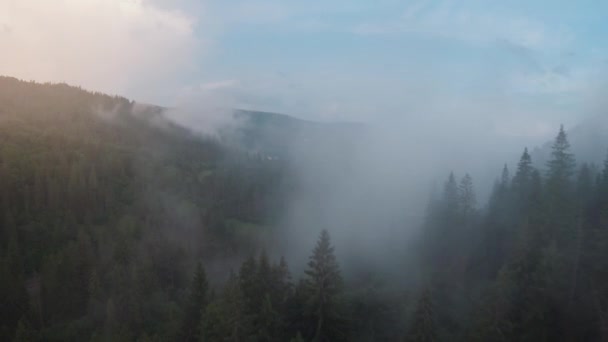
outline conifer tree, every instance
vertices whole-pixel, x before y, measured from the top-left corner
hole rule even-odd
[[[513,186],[517,191],[522,192],[526,189],[529,184],[530,179],[532,175],[533,168],[532,164],[532,160],[527,148],[525,148],[519,161],[518,164],[516,173],[513,179]]]
[[[208,284],[205,271],[200,262],[198,262],[196,268],[190,290],[190,294],[185,308],[180,335],[180,340],[187,342],[189,341],[196,342],[200,341],[202,336],[201,329],[202,316],[208,301]]]
[[[574,156],[570,153],[570,145],[562,125],[552,147],[551,158],[548,163],[547,178],[547,193],[548,223],[551,228],[550,234],[550,238],[556,239],[560,248],[567,244],[571,243],[576,239],[575,234],[575,203],[572,183],[571,179],[574,173],[575,164]]]
[[[245,315],[245,305],[238,278],[236,275],[232,274],[225,285],[221,294],[207,306],[205,313],[205,319],[201,322],[204,339],[204,341],[251,341],[254,337],[254,333],[250,317]]]
[[[459,190],[460,208],[464,219],[468,221],[471,217],[474,212],[476,204],[476,198],[475,193],[473,188],[473,184],[472,177],[467,173],[463,178],[460,183]]]
[[[345,338],[342,331],[342,323],[343,319],[341,311],[340,297],[343,290],[343,282],[338,263],[334,253],[334,247],[331,245],[329,233],[324,229],[321,233],[308,263],[308,268],[305,272],[307,277],[305,283],[307,298],[307,309],[308,315],[312,318],[314,326],[314,333],[311,339],[316,342],[329,341],[339,341]]]
[[[435,314],[431,294],[429,289],[425,289],[418,300],[409,332],[405,339],[406,342],[433,342],[438,341],[435,323]]]
[[[459,209],[459,191],[454,174],[451,172],[444,186],[443,204],[446,215],[448,219],[453,219],[456,215]]]
[[[551,159],[547,162],[548,170],[548,181],[551,183],[557,182],[556,186],[562,185],[562,183],[568,180],[573,175],[575,166],[575,160],[573,154],[570,153],[570,144],[562,124],[552,146]]]

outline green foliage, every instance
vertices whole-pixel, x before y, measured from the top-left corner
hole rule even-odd
[[[434,309],[430,290],[426,289],[419,298],[408,335],[405,340],[409,342],[434,342],[438,340],[437,335]]]
[[[277,183],[281,179],[279,163],[266,163],[235,149],[223,146],[216,140],[196,136],[164,119],[161,108],[135,104],[123,98],[88,92],[61,84],[40,84],[0,76],[0,269],[0,319],[0,340],[11,340],[19,318],[28,313],[46,340],[72,340],[103,339],[109,335],[103,328],[108,317],[107,302],[111,302],[113,320],[119,323],[118,335],[128,339],[143,337],[167,340],[176,337],[181,327],[183,295],[188,286],[188,270],[193,260],[237,256],[257,243],[256,234],[259,227],[269,227],[265,214],[269,203],[281,193]],[[223,230],[228,219],[237,220],[249,229],[246,237],[239,236],[239,231]]]
[[[343,282],[339,267],[334,252],[334,247],[331,245],[329,233],[324,229],[320,234],[319,238],[308,263],[308,267],[305,272],[307,277],[304,284],[304,288],[306,299],[306,315],[310,318],[311,322],[312,332],[311,337],[313,341],[336,341],[346,339],[342,330],[344,322],[342,308],[340,300],[343,293]]]
[[[459,206],[463,216],[465,220],[470,218],[473,214],[476,206],[476,198],[475,193],[473,188],[473,184],[472,177],[468,174],[466,174],[461,181],[459,187]]]
[[[183,316],[179,340],[182,341],[200,341],[202,337],[201,324],[203,320],[203,313],[205,312],[208,301],[208,284],[206,274],[200,262],[198,262],[196,268],[190,289],[190,294],[186,303],[185,302],[184,318]]]
[[[262,249],[277,228],[278,217],[285,210],[284,194],[296,184],[287,175],[287,163],[250,154],[215,139],[199,137],[163,119],[163,109],[59,84],[39,84],[0,77],[0,341],[377,341],[591,341],[608,339],[608,157],[602,168],[584,163],[577,169],[565,131],[560,127],[545,174],[536,169],[526,148],[512,178],[505,164],[486,206],[476,202],[473,180],[467,173],[459,183],[451,172],[440,197],[432,199],[419,243],[421,269],[403,268],[389,285],[362,281],[349,272],[343,277],[327,230],[322,231],[302,276],[293,281],[285,258],[276,262]],[[400,300],[402,293],[419,291],[422,295],[412,302]],[[229,267],[239,269],[226,280]],[[209,279],[201,264],[208,265]]]

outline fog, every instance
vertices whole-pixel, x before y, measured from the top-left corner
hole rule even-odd
[[[304,130],[287,140],[287,174],[297,185],[283,200],[287,205],[287,211],[280,213],[275,236],[267,240],[263,248],[275,257],[286,256],[295,273],[302,271],[310,254],[310,250],[322,229],[328,229],[347,275],[368,272],[391,279],[403,279],[402,271],[407,268],[412,272],[419,266],[416,254],[421,230],[431,196],[440,195],[448,175],[453,171],[458,181],[466,174],[472,175],[477,199],[477,209],[482,212],[493,187],[506,164],[513,174],[524,147],[535,150],[536,166],[544,170],[548,145],[559,128],[560,122],[556,121],[550,134],[527,135],[523,133],[516,135],[500,134],[501,127],[493,126],[490,119],[483,119],[479,113],[458,112],[455,116],[451,109],[438,109],[429,107],[428,111],[410,115],[401,120],[368,123],[336,122],[321,122],[314,133]],[[196,96],[165,112],[169,119],[202,135],[219,137],[227,131],[235,132],[247,125],[246,120],[236,119],[229,107],[239,105],[232,97],[205,94],[202,101]],[[600,162],[607,146],[574,148],[577,152],[592,151],[595,155],[589,161]],[[600,127],[595,120],[595,125],[575,125],[574,145],[586,137],[589,127]],[[469,101],[480,101],[479,108],[490,108],[494,105],[472,97]],[[585,116],[581,116],[581,122],[587,122]],[[606,124],[601,116],[599,122]],[[407,280],[412,281],[411,272]],[[240,146],[247,150],[250,146]]]
[[[561,123],[570,128],[598,114],[597,103],[605,63],[594,54],[585,65],[570,53],[585,44],[576,42],[576,31],[565,30],[532,8],[524,19],[518,12],[483,7],[417,3],[400,8],[401,16],[386,15],[385,21],[358,18],[371,10],[368,5],[324,4],[318,1],[308,7],[266,1],[257,6],[239,1],[230,8],[218,2],[166,1],[63,1],[56,3],[0,0],[0,73],[42,81],[64,81],[95,90],[123,94],[141,102],[169,106],[165,113],[169,119],[201,135],[219,136],[219,131],[236,130],[244,123],[234,119],[233,108],[272,111],[340,127],[331,134],[293,136],[290,142],[288,161],[290,175],[298,182],[297,190],[285,199],[289,209],[282,216],[280,234],[272,248],[276,254],[288,254],[294,265],[302,265],[320,229],[330,229],[341,257],[381,265],[388,254],[405,253],[422,220],[431,193],[440,191],[450,171],[460,178],[468,173],[473,177],[479,208],[483,208],[495,180],[505,163],[512,171],[523,147],[540,148],[555,135]],[[296,43],[265,40],[274,32],[288,32]],[[322,13],[355,17],[329,24],[318,19]],[[365,128],[353,134],[348,127],[338,124],[351,122]],[[309,36],[320,34],[327,40],[317,47]],[[261,31],[253,47],[248,40],[256,29]],[[605,147],[590,146],[593,158]],[[387,2],[380,7],[388,11],[396,6]]]

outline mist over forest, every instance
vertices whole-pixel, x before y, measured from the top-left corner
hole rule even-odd
[[[288,340],[346,341],[517,340],[602,340],[604,299],[608,293],[601,264],[608,250],[606,231],[608,160],[577,160],[566,129],[559,128],[554,140],[530,150],[523,147],[517,163],[496,163],[493,186],[478,185],[471,174],[487,177],[483,168],[455,172],[420,152],[370,125],[354,123],[319,123],[277,114],[237,110],[211,132],[193,129],[172,117],[176,110],[138,104],[125,98],[94,93],[63,84],[41,84],[4,77],[0,79],[2,141],[0,159],[2,187],[2,339],[69,340],[283,341]],[[599,117],[572,130],[572,141],[585,141],[585,131],[603,123]]]
[[[183,342],[299,342],[608,341],[608,121],[606,96],[608,51],[605,46],[607,4],[583,0],[574,3],[538,1],[484,2],[469,0],[372,1],[184,0],[0,0],[0,341]]]

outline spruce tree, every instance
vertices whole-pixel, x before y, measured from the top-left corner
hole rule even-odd
[[[331,245],[329,233],[324,229],[320,235],[316,246],[313,251],[308,264],[308,268],[305,272],[306,276],[305,285],[307,300],[306,306],[307,312],[314,325],[313,331],[312,340],[316,342],[327,341],[338,341],[344,339],[342,328],[342,319],[340,300],[343,290],[343,283],[341,273],[334,252],[334,247]]]
[[[210,303],[205,311],[205,319],[202,321],[204,341],[251,341],[254,337],[254,332],[251,320],[245,313],[245,304],[238,277],[232,274],[226,283],[220,296]]]
[[[557,136],[552,146],[551,158],[547,164],[548,168],[547,175],[549,184],[556,187],[563,186],[570,178],[574,174],[575,162],[574,156],[570,152],[570,144],[568,141],[567,136],[562,125]]]
[[[575,240],[575,232],[574,223],[575,213],[573,188],[571,179],[574,173],[575,165],[574,157],[569,151],[570,145],[562,125],[552,147],[551,158],[548,163],[547,178],[547,187],[548,221],[549,225],[552,229],[550,237],[556,239],[560,248],[565,244],[570,243]]]
[[[525,188],[528,184],[532,175],[533,168],[532,164],[532,160],[527,148],[525,148],[520,159],[518,163],[517,170],[513,180],[513,184],[516,189],[521,190]]]
[[[512,182],[513,194],[515,200],[514,207],[518,215],[518,218],[525,215],[528,210],[528,206],[530,202],[530,197],[532,190],[531,188],[535,169],[532,165],[532,160],[527,148],[525,148],[518,163],[517,170]]]
[[[446,213],[448,219],[453,219],[458,211],[459,207],[459,191],[454,174],[451,172],[444,186],[444,194],[443,199],[444,209]]]
[[[203,317],[202,317],[208,301],[208,284],[205,271],[200,262],[199,262],[196,267],[190,290],[190,294],[184,312],[180,334],[180,341],[188,341],[197,342],[201,340],[201,324]]]
[[[464,219],[468,221],[471,217],[474,212],[476,204],[476,198],[475,193],[473,188],[473,184],[472,177],[467,173],[463,178],[460,183],[459,189],[459,196],[460,208]]]

